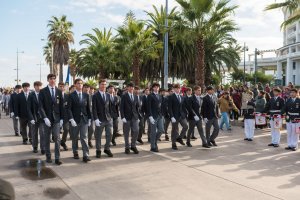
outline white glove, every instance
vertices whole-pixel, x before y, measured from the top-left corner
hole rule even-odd
[[[171,121],[172,123],[176,123],[176,119],[173,117],[172,116]]]
[[[29,122],[33,125],[36,123],[34,122],[36,121],[32,120]]]
[[[124,118],[122,119],[123,123],[127,123],[127,122],[126,118]]]
[[[63,120],[61,118],[60,123],[60,127],[64,126],[63,125]]]
[[[18,120],[19,118],[20,117],[16,117],[14,118]]]
[[[195,121],[199,121],[200,119],[197,115],[193,117],[195,118],[194,119]]]
[[[98,118],[97,120],[96,118],[95,123],[95,125],[99,127],[101,123]]]
[[[91,124],[91,119],[89,119],[88,121],[88,125],[90,128]]]
[[[14,112],[12,112],[10,114],[12,118],[14,116]]]
[[[51,123],[49,119],[48,118],[44,118],[44,123],[45,121],[46,126],[51,127]]]
[[[76,127],[77,125],[76,121],[74,119],[70,119],[70,124],[71,122],[72,127]]]
[[[204,118],[204,122],[207,123],[208,121],[208,119],[206,118]]]
[[[151,116],[149,117],[150,123],[154,125],[155,123],[155,121],[153,117]]]

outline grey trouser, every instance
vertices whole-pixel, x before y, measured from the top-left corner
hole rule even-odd
[[[28,140],[28,136],[30,140],[32,138],[31,135],[30,130],[29,123],[28,119],[20,118],[19,117],[20,123],[20,132],[22,136],[23,140]],[[29,128],[29,133],[28,135],[27,129],[27,125]]]
[[[92,125],[88,126],[88,141],[90,142],[92,140],[92,136],[95,135],[94,130],[94,122],[95,121],[91,120],[91,124]]]
[[[197,128],[202,141],[202,145],[208,144],[207,143],[207,141],[205,136],[204,133],[202,125],[202,120],[200,119],[199,121],[191,120],[189,120],[189,128],[187,136],[187,142],[190,142],[191,137],[194,132],[195,125]]]
[[[15,118],[15,116],[12,117],[13,123],[13,127],[16,135],[17,134],[19,133],[19,120]]]
[[[165,116],[164,121],[164,130],[166,135],[168,135],[168,131],[167,133],[169,125],[171,121],[172,120],[168,117],[166,118]]]
[[[139,132],[139,120],[129,120],[125,123],[123,123],[123,128],[125,144],[125,148],[128,149],[131,147],[136,147],[136,143]],[[131,145],[129,143],[129,133],[131,129]]]
[[[119,119],[117,118],[113,118],[113,137],[111,138],[115,139],[117,134],[119,133],[118,127],[119,121]]]
[[[192,131],[190,136],[193,137],[194,137],[194,129],[192,129],[190,130]],[[190,125],[192,122],[193,121],[195,120],[188,120],[189,127],[191,126]],[[188,132],[190,129],[190,127],[189,129]],[[201,123],[202,125],[202,122]],[[194,127],[195,129],[195,126]]]
[[[96,150],[101,150],[101,140],[103,129],[105,129],[105,134],[106,142],[104,148],[104,150],[109,150],[110,148],[110,144],[112,136],[112,118],[110,121],[102,122],[101,123],[99,127],[97,126],[96,125],[95,132],[96,146]]]
[[[164,120],[162,116],[161,116],[156,119],[154,124],[150,123],[151,129],[150,137],[151,149],[153,149],[157,148],[157,142],[161,135],[164,131]]]
[[[219,129],[218,118],[214,118],[210,120],[209,119],[205,126],[206,132],[206,136],[207,142],[214,142],[217,137],[219,133]],[[210,132],[210,131],[212,125],[214,129],[212,133],[211,135]]]
[[[187,120],[185,119],[181,119],[177,120],[174,124],[173,122],[172,124],[171,139],[173,144],[175,144],[177,139],[178,138],[182,139],[185,134],[186,136],[187,129],[188,131],[188,127]],[[178,128],[179,123],[181,124],[182,128],[180,135],[179,134],[179,126]]]
[[[74,154],[76,153],[77,155],[78,151],[78,137],[80,137],[80,141],[81,143],[83,153],[83,157],[88,157],[89,155],[88,139],[87,134],[88,136],[88,123],[84,123],[82,119],[81,118],[81,122],[75,127],[74,128],[71,124],[70,127],[70,133],[72,136],[72,149]]]
[[[151,128],[149,118],[148,120],[145,116],[140,120],[139,124],[139,128],[138,139],[142,139],[142,134],[146,133],[145,132],[146,122],[147,124],[147,136],[149,140],[150,136]]]
[[[65,144],[67,140],[67,138],[69,131],[70,127],[69,129],[70,126],[69,121],[64,121],[63,126],[63,134],[62,135],[61,144]]]
[[[48,127],[48,126],[44,124],[45,143],[45,149],[46,157],[51,157],[50,145],[51,137],[51,133],[52,135],[54,140],[55,146],[55,159],[59,159],[60,157],[60,124],[58,123],[53,123],[51,127]]]
[[[37,148],[38,147],[39,139],[39,135],[40,137],[40,148],[41,150],[45,150],[45,141],[44,126],[45,126],[44,124],[40,122],[36,122],[33,126],[33,124],[30,124],[31,129],[30,132],[31,130],[32,140],[32,146],[33,148]]]

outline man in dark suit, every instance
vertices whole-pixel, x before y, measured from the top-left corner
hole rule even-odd
[[[40,135],[40,146],[41,154],[44,155],[45,153],[45,146],[44,142],[45,140],[43,128],[44,124],[43,125],[43,120],[40,115],[39,112],[39,95],[42,85],[43,84],[39,81],[35,81],[37,82],[34,82],[34,91],[30,93],[28,99],[27,103],[28,109],[28,116],[31,128],[32,142],[33,152],[37,154],[38,150],[39,137]]]
[[[60,129],[63,125],[63,120],[64,116],[63,109],[64,104],[63,102],[62,93],[56,86],[56,75],[50,73],[47,77],[48,85],[40,91],[39,98],[39,111],[41,116],[45,123],[44,129],[45,137],[46,162],[52,163],[50,148],[50,142],[51,135],[52,133],[55,145],[55,164],[60,165],[63,163],[60,160]]]
[[[19,136],[19,121],[20,120],[16,119],[15,112],[15,106],[17,94],[19,94],[20,93],[22,89],[21,85],[16,85],[15,87],[15,91],[12,93],[10,98],[9,103],[10,116],[12,117],[13,121],[13,126],[15,134],[15,136]]]
[[[207,143],[206,137],[205,137],[202,125],[201,109],[203,100],[201,96],[201,87],[197,86],[196,85],[194,89],[194,93],[192,96],[188,98],[188,102],[187,103],[188,107],[187,107],[189,112],[188,116],[189,122],[189,128],[187,136],[187,143],[186,143],[188,147],[192,147],[191,142],[190,144],[191,136],[194,131],[195,125],[197,128],[202,141],[202,146],[206,148],[210,148]]]
[[[87,93],[83,93],[82,88],[83,90],[83,81],[80,79],[75,79],[74,83],[76,90],[72,93],[69,96],[67,109],[68,113],[68,117],[71,124],[70,131],[71,131],[72,139],[72,147],[74,158],[75,159],[79,159],[78,148],[78,138],[80,135],[81,146],[82,144],[83,158],[83,162],[87,163],[87,162],[91,161],[89,157],[88,137],[88,126],[90,125],[91,121],[91,117],[89,100],[89,96]]]
[[[89,148],[93,148],[92,139],[93,134],[94,136],[94,124],[93,115],[91,115],[91,122],[89,126],[88,127],[88,144]],[[83,87],[83,92],[87,93],[89,96],[90,111],[92,114],[92,100],[94,92],[94,88],[87,84],[84,84]]]
[[[205,124],[206,136],[207,144],[210,146],[217,146],[215,140],[217,137],[219,133],[219,126],[218,122],[219,114],[219,109],[217,101],[217,98],[214,93],[214,88],[210,86],[209,86],[206,88],[207,94],[203,99],[203,101],[201,109],[201,113],[203,117]],[[212,125],[214,129],[211,135],[211,132],[210,134],[211,127]]]
[[[119,132],[118,125],[119,127],[119,111],[120,99],[115,93],[115,89],[113,85],[109,85],[108,88],[108,93],[110,96],[110,98],[112,106],[112,116],[111,116],[113,120],[113,130],[112,143],[115,147],[116,145],[115,137],[116,138],[118,136]]]
[[[96,147],[96,157],[99,158],[101,157],[101,139],[103,130],[105,129],[105,134],[106,142],[104,148],[104,153],[109,157],[113,157],[113,154],[111,153],[110,146],[112,135],[112,117],[111,119],[112,105],[110,99],[110,95],[106,93],[106,87],[107,83],[104,79],[99,81],[99,91],[94,94],[93,97],[92,103],[93,107],[93,117],[95,121],[96,131],[95,129]]]
[[[162,97],[162,106],[161,104],[162,110],[162,114],[164,121],[163,125],[164,125],[165,140],[168,141],[169,141],[169,137],[167,131],[170,121],[170,119],[168,111],[168,106],[167,91],[164,89],[160,89],[160,94]],[[168,124],[168,125],[165,124],[169,123]]]
[[[137,141],[141,144],[145,144],[144,143],[142,139],[142,135],[146,133],[145,132],[146,122],[148,125],[147,133],[148,141],[149,143],[150,141],[150,126],[148,117],[147,104],[147,99],[150,92],[149,88],[145,88],[143,92],[143,95],[139,95],[138,92],[139,92],[136,87],[134,91],[138,97],[138,99],[140,103],[140,112],[142,117],[139,123],[139,132]]]
[[[159,94],[159,90],[160,86],[158,83],[153,83],[152,88],[152,93],[148,96],[147,105],[147,109],[148,111],[150,124],[151,128],[150,127],[151,132],[150,135],[151,147],[150,151],[155,152],[159,152],[157,144],[157,142],[164,131],[164,122],[162,112],[162,107],[163,97]]]
[[[22,136],[23,140],[23,144],[25,144],[26,145],[28,141],[28,135],[30,143],[32,143],[32,138],[29,129],[29,135],[26,128],[29,127],[28,114],[27,102],[29,95],[30,84],[28,83],[23,83],[22,85],[23,91],[17,95],[15,105],[14,111],[15,109],[15,117],[20,120],[20,132]]]
[[[68,133],[69,135],[69,122],[67,108],[69,94],[66,94],[65,91],[65,84],[62,82],[61,81],[58,85],[58,87],[61,91],[62,92],[62,96],[64,104],[64,111],[63,128],[62,127],[63,131],[61,142],[61,145],[64,149],[66,152],[68,149],[68,148],[66,144]]]
[[[138,98],[134,93],[134,87],[133,83],[129,83],[127,86],[127,91],[123,96],[122,95],[120,108],[121,118],[123,122],[123,128],[125,144],[125,154],[129,154],[131,149],[135,154],[138,154],[139,152],[136,147],[136,143],[139,132],[139,121],[142,117],[140,111],[140,106]],[[129,133],[131,129],[131,146],[129,143]]]
[[[186,135],[188,128],[186,117],[187,117],[187,110],[186,105],[183,98],[180,93],[180,86],[179,84],[175,84],[173,88],[175,93],[168,97],[168,111],[171,118],[172,126],[171,136],[172,144],[172,149],[174,150],[178,150],[176,143],[178,141],[181,145],[185,145],[182,138]],[[181,124],[182,128],[180,135],[179,134],[179,126],[178,128],[179,123]]]

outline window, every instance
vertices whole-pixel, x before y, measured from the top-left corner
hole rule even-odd
[[[296,79],[296,75],[293,75],[293,83],[295,86]]]
[[[293,70],[296,70],[296,62],[293,62]]]

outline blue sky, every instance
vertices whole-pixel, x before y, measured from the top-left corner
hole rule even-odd
[[[45,63],[42,54],[42,48],[46,43],[40,39],[47,37],[48,30],[46,26],[49,19],[53,16],[67,15],[68,20],[72,21],[75,24],[73,29],[75,40],[75,44],[70,46],[79,49],[79,41],[83,39],[82,35],[91,31],[91,29],[96,27],[101,29],[110,27],[115,28],[122,23],[127,12],[131,9],[135,13],[137,18],[144,19],[147,17],[143,10],[152,11],[152,4],[157,6],[164,4],[165,0],[74,0],[70,1],[66,0],[2,0],[0,3],[0,25],[1,29],[0,46],[0,86],[10,86],[15,85],[16,73],[16,50],[24,51],[24,54],[19,54],[19,76],[22,82],[27,81],[31,83],[36,80],[39,80],[39,68],[38,63]],[[258,49],[270,49],[279,48],[282,44],[282,34],[279,27],[283,17],[281,11],[264,12],[263,9],[268,4],[274,2],[274,0],[253,0],[249,1],[241,0],[232,0],[230,4],[237,4],[239,6],[234,17],[241,30],[234,34],[240,43],[246,42],[252,52],[256,46]],[[49,68],[46,64],[42,66],[42,81],[46,83],[45,76],[49,73]],[[170,7],[177,6],[174,0],[169,0]]]

